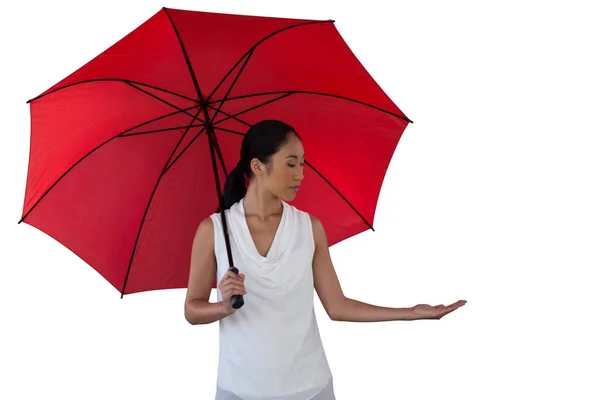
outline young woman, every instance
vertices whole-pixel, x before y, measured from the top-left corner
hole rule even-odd
[[[185,317],[190,324],[206,324],[219,321],[220,331],[217,400],[334,400],[333,379],[323,348],[314,312],[313,299],[316,291],[331,320],[366,322],[439,318],[467,303],[462,300],[449,306],[420,304],[410,308],[386,308],[360,302],[344,296],[330,258],[325,230],[319,220],[287,203],[295,198],[303,179],[304,151],[301,139],[292,127],[280,121],[268,120],[253,125],[243,139],[239,162],[227,178],[224,191],[224,204],[234,264],[239,270],[239,275],[230,270],[220,213],[215,213],[200,223],[193,243],[189,281],[185,305]],[[219,283],[216,303],[208,302],[215,274]],[[232,307],[233,295],[243,295],[245,305],[238,310]]]

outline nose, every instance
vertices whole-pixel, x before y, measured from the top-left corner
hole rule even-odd
[[[299,173],[297,169],[295,176],[295,180],[299,182],[303,180],[304,179],[303,172],[303,166],[300,166]]]

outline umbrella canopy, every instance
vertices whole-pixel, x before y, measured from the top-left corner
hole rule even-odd
[[[242,138],[250,125],[265,119],[279,119],[293,126],[302,139],[306,153],[304,189],[298,193],[293,205],[321,219],[331,245],[372,227],[377,200],[389,161],[409,120],[376,83],[348,47],[331,20],[320,21],[208,13],[165,8],[94,59],[29,102],[31,114],[30,154],[22,221],[53,237],[80,257],[123,294],[187,286],[192,241],[199,223],[218,207],[226,174],[237,164]]]

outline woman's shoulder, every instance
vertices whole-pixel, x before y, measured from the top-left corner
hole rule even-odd
[[[206,219],[211,219],[212,223],[217,225],[218,227],[222,222],[222,213],[220,209],[221,208],[219,208],[208,216]],[[231,218],[232,208],[235,206],[230,206],[232,207],[227,208],[224,213],[226,218]]]
[[[215,241],[213,221],[210,216],[202,220],[199,224],[194,235],[192,246],[192,253],[205,254],[214,254],[214,245]]]
[[[307,212],[292,205],[290,205],[290,208],[295,212],[300,215],[304,216],[305,220],[310,221],[310,225],[313,232],[313,234],[321,231],[324,230],[323,226],[319,218]]]
[[[214,224],[213,220],[212,215],[210,215],[203,219],[199,224],[196,231],[196,236],[205,239],[213,239],[214,233]]]
[[[310,220],[313,233],[313,234],[317,234],[324,230],[324,228],[320,220],[320,219],[313,215],[307,213]]]

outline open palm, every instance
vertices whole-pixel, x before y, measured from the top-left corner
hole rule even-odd
[[[433,306],[426,304],[418,304],[412,308],[413,313],[416,319],[440,319],[449,313],[459,308],[466,304],[466,300],[460,300],[450,305],[446,306],[442,304]]]

